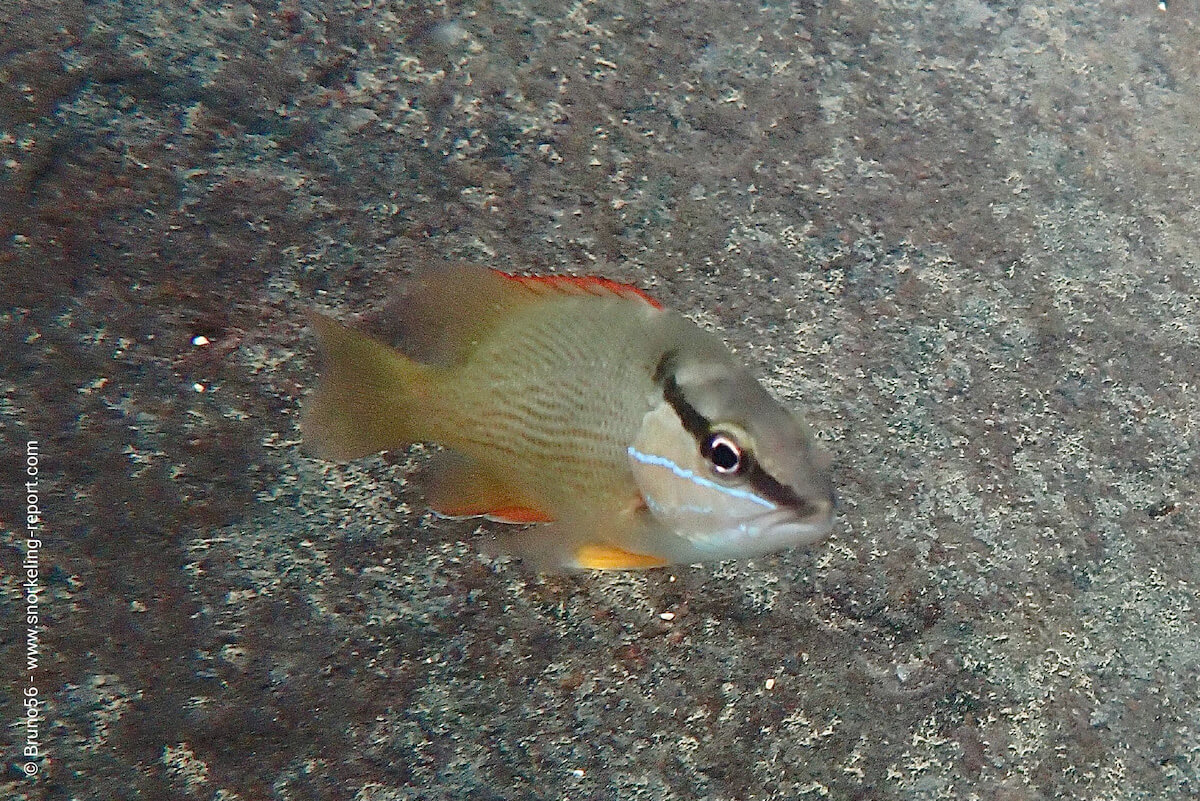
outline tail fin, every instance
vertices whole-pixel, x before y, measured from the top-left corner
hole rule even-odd
[[[392,348],[317,312],[310,312],[310,322],[317,334],[323,358],[322,376],[317,390],[307,403],[301,425],[302,435],[308,448],[321,457],[341,460],[356,458],[380,451],[404,446],[414,441],[433,438],[439,417],[435,381],[437,369],[416,363]]]

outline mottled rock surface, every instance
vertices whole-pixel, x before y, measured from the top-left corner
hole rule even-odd
[[[0,490],[5,575],[21,565],[19,458],[31,438],[42,452],[44,652],[35,679],[48,705],[38,777],[24,778],[18,728],[10,728],[0,795],[20,799],[973,799],[1174,799],[1200,796],[1200,4],[959,2],[346,2],[3,2],[0,66],[0,441],[12,467]],[[516,270],[593,273],[636,283],[725,337],[780,397],[803,407],[834,453],[843,507],[836,536],[820,546],[757,560],[630,574],[540,576],[481,550],[475,525],[430,519],[412,482],[424,455],[396,452],[345,466],[308,459],[298,446],[297,411],[316,367],[302,311],[315,304],[347,318],[378,308],[393,282],[417,264],[447,257]],[[25,685],[23,608],[6,582],[2,687]],[[1,700],[6,721],[22,716],[15,689]]]

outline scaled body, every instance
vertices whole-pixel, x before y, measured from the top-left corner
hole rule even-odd
[[[548,567],[634,568],[756,554],[817,539],[830,528],[833,503],[826,458],[803,423],[772,400],[718,340],[675,313],[660,308],[635,289],[599,279],[517,277],[465,265],[428,273],[412,285],[395,310],[403,353],[319,315],[313,316],[326,361],[322,382],[304,416],[304,438],[324,456],[353,458],[419,440],[447,447],[429,490],[430,505],[451,516],[481,515],[512,522],[541,522],[514,539],[520,554]]]

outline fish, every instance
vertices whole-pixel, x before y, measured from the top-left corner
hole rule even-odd
[[[350,460],[420,442],[441,446],[425,484],[426,502],[437,515],[453,518],[478,517],[525,526],[507,539],[513,553],[542,570],[631,570],[757,556],[819,541],[831,531],[835,507],[830,457],[801,415],[778,403],[718,338],[634,286],[596,277],[510,274],[474,265],[458,264],[419,271],[378,318],[388,336],[372,336],[316,311],[309,314],[321,355],[320,379],[302,414],[301,438],[318,458]]]

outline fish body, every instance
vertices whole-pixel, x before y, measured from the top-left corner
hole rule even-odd
[[[323,456],[348,459],[422,440],[445,447],[427,490],[430,506],[448,517],[483,515],[506,522],[539,523],[514,537],[515,550],[543,567],[639,568],[754,555],[817,540],[830,530],[834,504],[827,459],[802,419],[777,404],[716,338],[633,288],[601,279],[513,276],[477,267],[462,266],[427,272],[414,282],[390,312],[399,349],[317,314],[312,317],[325,359],[322,381],[306,410],[302,435]]]

